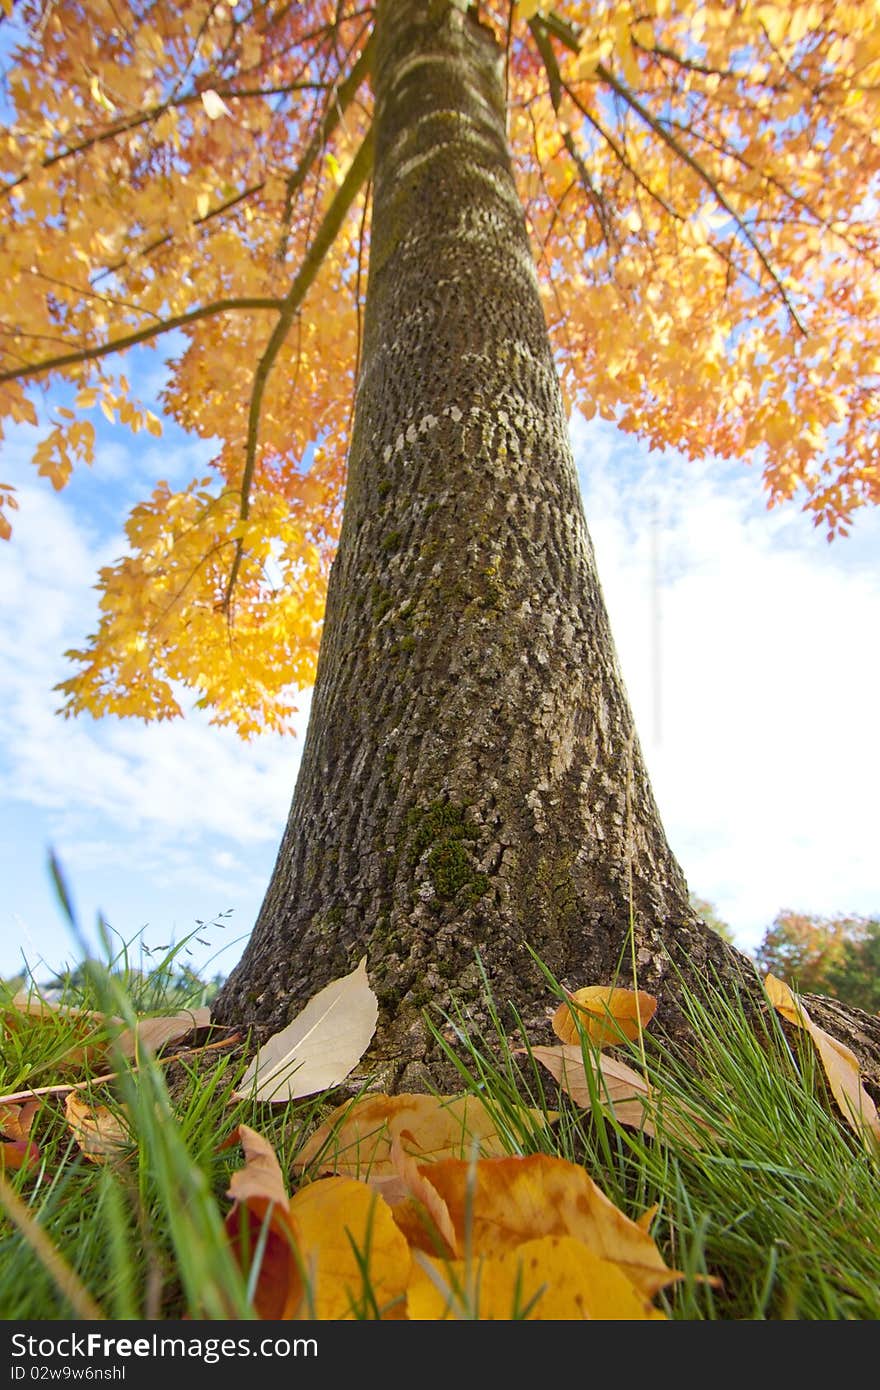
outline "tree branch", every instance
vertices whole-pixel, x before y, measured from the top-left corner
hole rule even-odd
[[[15,380],[33,379],[68,366],[98,359],[129,348],[173,330],[205,318],[232,311],[281,310],[284,301],[276,298],[255,297],[222,299],[165,320],[106,343],[82,348],[13,370],[0,373],[0,384]]]
[[[244,467],[242,477],[239,519],[244,522],[249,516],[250,491],[255,470],[261,408],[267,380],[294,318],[343,222],[359,191],[371,175],[373,156],[373,130],[370,126],[319,228],[288,293],[281,302],[279,317],[255,371],[250,401]],[[243,555],[243,543],[239,536],[224,598],[219,607],[228,614]]]

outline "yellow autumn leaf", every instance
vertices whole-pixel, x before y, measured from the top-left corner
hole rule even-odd
[[[619,1266],[631,1283],[647,1297],[683,1276],[667,1266],[652,1239],[607,1198],[582,1167],[564,1159],[540,1155],[485,1159],[474,1164],[452,1159],[420,1166],[420,1172],[444,1200],[459,1242],[467,1240],[474,1255],[499,1255],[527,1241],[547,1236],[570,1236],[587,1246],[594,1254]]]
[[[850,1049],[813,1022],[797,995],[784,982],[769,973],[764,980],[764,987],[771,1004],[792,1024],[805,1030],[811,1038],[818,1054],[835,1100],[846,1122],[863,1138],[867,1132],[880,1142],[880,1118],[875,1104],[861,1083],[861,1071],[857,1057]]]
[[[290,1215],[294,1223],[305,1286],[303,1317],[340,1320],[356,1317],[401,1317],[412,1259],[407,1241],[395,1223],[389,1206],[367,1184],[347,1177],[327,1177],[302,1187],[290,1201]]]
[[[617,1265],[599,1256],[574,1237],[557,1235],[528,1240],[502,1253],[473,1260],[442,1261],[420,1254],[415,1257],[412,1276],[407,1292],[407,1309],[410,1320],[440,1320],[475,1317],[480,1320],[656,1320],[665,1318]]]
[[[647,992],[616,987],[592,986],[572,992],[567,1003],[562,1004],[555,1013],[552,1020],[553,1031],[564,1044],[578,1044],[580,1028],[598,1046],[612,1045],[623,1040],[636,1040],[656,1012],[657,1000]]]

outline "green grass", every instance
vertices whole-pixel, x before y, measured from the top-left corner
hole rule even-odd
[[[651,1081],[672,1114],[686,1107],[710,1127],[698,1148],[661,1131],[654,1139],[569,1103],[533,1057],[507,1049],[500,1017],[492,1038],[461,1037],[453,1049],[463,1091],[476,1092],[493,1110],[512,1154],[543,1150],[583,1165],[611,1199],[633,1218],[656,1204],[652,1233],[668,1263],[688,1275],[657,1300],[672,1319],[875,1319],[880,1317],[880,1188],[877,1159],[834,1113],[807,1039],[792,1043],[769,1008],[756,1029],[737,1002],[718,994],[706,1002],[686,999],[699,1049],[686,1063],[662,1047],[647,1030],[643,1042]],[[63,1096],[46,1095],[32,1129],[41,1153],[37,1167],[7,1172],[0,1210],[0,1317],[33,1321],[102,1314],[108,1318],[247,1318],[250,1295],[223,1230],[229,1174],[241,1163],[240,1149],[220,1147],[238,1123],[246,1123],[272,1140],[286,1173],[317,1119],[341,1099],[339,1092],[277,1107],[231,1099],[248,1060],[242,1047],[189,1053],[169,1066],[143,1056],[136,1071],[116,1057],[117,1081],[94,1086],[93,1097],[127,1119],[132,1143],[118,1162],[98,1166],[82,1157],[65,1121]],[[80,1080],[106,1073],[107,1028],[61,1012],[38,1026],[4,1027],[0,1055],[0,1094]],[[205,986],[169,953],[147,971],[112,953],[68,978],[64,1002],[134,1022],[135,1009],[169,1010],[202,1002]],[[522,1104],[560,1112],[547,1130],[522,1124]],[[638,1068],[641,1048],[633,1043],[629,1063]]]

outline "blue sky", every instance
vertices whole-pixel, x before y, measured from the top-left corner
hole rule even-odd
[[[571,429],[585,504],[625,678],[665,827],[693,890],[714,902],[746,949],[754,948],[779,909],[880,913],[877,795],[880,747],[875,709],[880,679],[880,514],[864,512],[849,538],[829,545],[796,506],[766,511],[757,471],[740,464],[692,464],[647,453],[608,424],[574,419]],[[210,727],[204,713],[163,725],[59,718],[53,685],[70,672],[62,653],[91,631],[97,607],[93,586],[98,566],[122,553],[125,512],[161,477],[179,485],[200,474],[211,449],[168,425],[161,441],[113,428],[94,410],[99,442],[97,463],[56,495],[28,463],[38,431],[14,427],[0,453],[0,477],[20,488],[13,541],[0,547],[0,601],[4,633],[0,661],[3,737],[0,741],[0,973],[12,973],[26,958],[39,978],[77,954],[53,896],[45,861],[50,844],[62,862],[84,927],[101,911],[120,938],[159,946],[202,928],[190,946],[193,965],[227,971],[237,960],[267,884],[292,794],[302,739],[267,736],[245,745],[230,731]],[[159,355],[145,352],[125,365],[149,404],[163,379]]]

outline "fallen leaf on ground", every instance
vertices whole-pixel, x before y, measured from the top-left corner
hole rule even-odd
[[[84,1156],[90,1161],[98,1163],[119,1158],[124,1150],[130,1146],[131,1139],[127,1128],[118,1115],[105,1106],[90,1104],[73,1092],[65,1098],[65,1117],[77,1143]]]
[[[446,1203],[427,1178],[420,1173],[418,1159],[403,1148],[403,1141],[413,1139],[407,1130],[400,1135],[395,1135],[391,1147],[391,1158],[400,1186],[399,1192],[383,1194],[391,1206],[395,1222],[406,1238],[411,1249],[422,1250],[431,1255],[453,1256],[459,1253],[459,1242]]]
[[[551,1021],[554,1033],[565,1044],[578,1044],[582,1030],[596,1046],[612,1045],[623,1040],[635,1041],[656,1012],[657,1000],[646,992],[606,986],[590,986],[570,993],[567,1001],[557,1009]]]
[[[305,1286],[302,1317],[326,1320],[342,1320],[357,1317],[396,1319],[405,1313],[405,1293],[411,1270],[411,1249],[382,1197],[363,1182],[344,1177],[327,1177],[300,1188],[290,1202],[290,1213],[294,1222]]]
[[[30,1138],[31,1126],[40,1104],[38,1099],[21,1104],[0,1104],[0,1169],[18,1170],[40,1160],[40,1152],[38,1147]]]
[[[330,984],[314,996],[294,1020],[262,1046],[243,1077],[234,1099],[251,1099],[280,1103],[328,1089],[340,1083],[359,1061],[373,1037],[378,1017],[378,1001],[368,981],[365,956],[351,974]]]
[[[657,1320],[665,1317],[616,1265],[600,1257],[580,1241],[570,1236],[548,1236],[527,1241],[499,1254],[467,1262],[460,1260],[445,1262],[418,1254],[407,1294],[408,1313],[411,1320],[440,1320],[475,1317],[481,1320]]]
[[[190,1010],[183,1010],[170,1015],[147,1017],[139,1020],[134,1030],[125,1028],[116,1039],[116,1045],[123,1056],[133,1057],[139,1048],[154,1052],[170,1043],[178,1041],[197,1029],[206,1028],[210,1022],[211,1014],[208,1006]]]
[[[659,1289],[683,1276],[667,1266],[650,1236],[622,1212],[603,1193],[582,1167],[566,1160],[540,1155],[486,1159],[473,1164],[460,1160],[444,1160],[420,1166],[419,1170],[445,1201],[457,1238],[462,1244],[467,1238],[474,1255],[500,1255],[527,1241],[548,1236],[571,1236],[587,1246],[593,1253],[618,1266],[641,1293],[651,1298]]]
[[[656,1123],[660,1122],[665,1133],[678,1140],[699,1148],[702,1138],[713,1132],[708,1124],[681,1103],[658,1099],[657,1094],[643,1076],[616,1058],[603,1053],[592,1054],[578,1045],[564,1044],[557,1047],[534,1046],[530,1053],[547,1068],[574,1102],[585,1109],[592,1109],[595,1097],[600,1106],[608,1106],[620,1124],[638,1129],[651,1137],[656,1135]]]
[[[508,1152],[499,1134],[495,1117],[478,1097],[372,1093],[338,1107],[308,1141],[293,1163],[293,1171],[301,1171],[314,1163],[318,1171],[368,1178],[376,1184],[387,1178],[390,1190],[395,1186],[396,1170],[391,1154],[395,1137],[400,1138],[403,1150],[423,1161],[449,1157],[493,1156]],[[543,1113],[536,1110],[522,1111],[523,1124],[537,1128],[546,1123]]]
[[[283,1175],[274,1150],[268,1140],[245,1125],[239,1125],[223,1147],[238,1141],[244,1151],[245,1165],[232,1175],[227,1194],[235,1202],[224,1223],[235,1254],[244,1270],[248,1271],[262,1239],[263,1245],[260,1267],[253,1293],[253,1306],[259,1317],[265,1320],[292,1319],[301,1303],[303,1291],[296,1250],[295,1228],[289,1209],[289,1200]]]
[[[875,1104],[862,1085],[860,1079],[861,1072],[857,1057],[850,1049],[813,1022],[800,1000],[788,986],[772,974],[767,974],[764,987],[771,1004],[791,1023],[805,1030],[811,1038],[819,1056],[834,1098],[845,1120],[862,1138],[867,1129],[876,1140],[880,1140],[880,1120]]]

